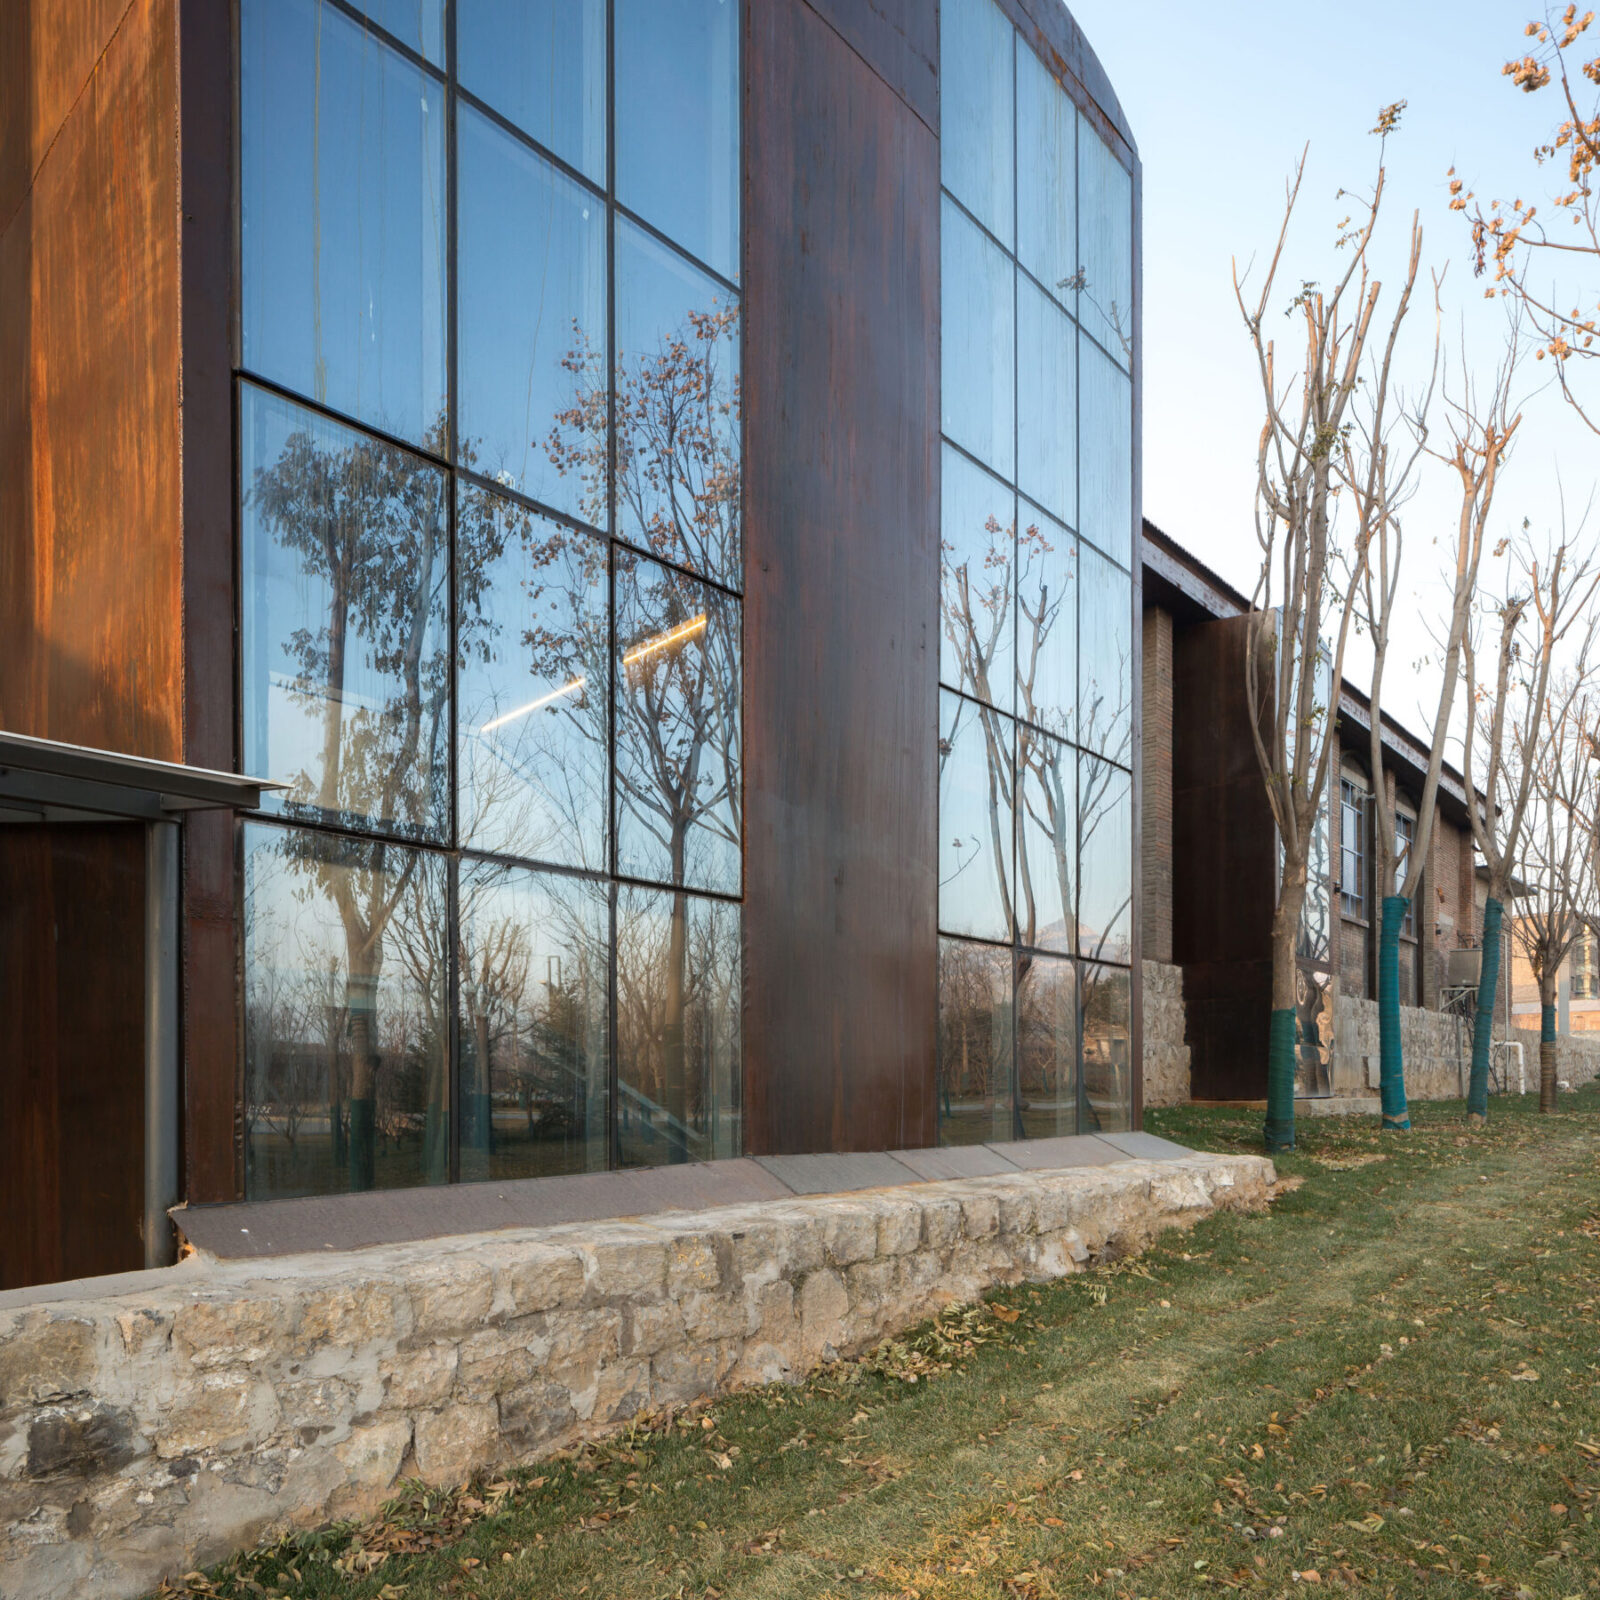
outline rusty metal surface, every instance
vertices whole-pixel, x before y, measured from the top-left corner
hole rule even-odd
[[[938,71],[938,0],[809,0],[812,7],[862,59],[936,134],[939,126]]]
[[[886,1149],[934,1142],[938,503],[938,146],[930,129],[803,0],[774,0],[747,9],[745,166],[746,298],[746,934],[747,1148],[756,1153]]]
[[[178,264],[176,185],[176,43],[171,0],[136,0],[112,24],[107,6],[9,8],[6,70],[27,76],[26,111],[9,113],[29,128],[27,167],[40,154],[19,196],[16,157],[8,159],[3,177],[16,209],[0,218],[0,320],[6,378],[0,389],[0,723],[15,731],[164,759],[181,756],[179,583]]]

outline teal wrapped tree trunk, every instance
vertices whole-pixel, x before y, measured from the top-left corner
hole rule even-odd
[[[1557,1109],[1558,1087],[1556,1054],[1557,1028],[1556,1005],[1544,1000],[1541,1005],[1540,1064],[1540,1112],[1553,1112]]]
[[[1382,1127],[1387,1130],[1407,1130],[1410,1126],[1404,1079],[1404,1064],[1399,1008],[1399,936],[1411,902],[1404,896],[1389,895],[1382,900],[1378,982],[1380,1033],[1380,1078]]]
[[[1296,1013],[1292,1007],[1272,1010],[1270,1025],[1266,1115],[1264,1133],[1266,1149],[1270,1152],[1293,1150],[1295,1141],[1294,1102],[1296,1047]]]
[[[1502,905],[1498,898],[1490,896],[1485,906],[1477,1003],[1467,1107],[1468,1115],[1486,1119],[1488,1108],[1489,1069],[1500,952]]]

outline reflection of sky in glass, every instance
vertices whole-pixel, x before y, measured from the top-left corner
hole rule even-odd
[[[1025,726],[1018,728],[1018,780],[1022,811],[1018,831],[1017,895],[1020,943],[1037,948],[1072,953],[1078,838],[1076,754],[1069,745]]]
[[[998,940],[1011,939],[1013,726],[1009,719],[941,690],[939,761],[939,922],[942,931]]]
[[[615,0],[615,97],[617,198],[725,278],[739,280],[738,174],[739,168],[738,0]]]
[[[458,524],[465,527],[493,520],[498,558],[461,578],[458,696],[459,827],[462,843],[470,848],[598,871],[606,869],[609,663],[607,548],[601,539],[547,520],[487,491],[463,487]]]
[[[1008,248],[1013,242],[1012,26],[992,0],[944,0],[940,7],[941,182]]]
[[[1087,957],[1125,963],[1131,959],[1132,829],[1131,779],[1128,773],[1085,755],[1080,764],[1080,878],[1079,951]]]
[[[603,455],[606,330],[605,206],[602,201],[468,106],[458,109],[459,216],[458,221],[458,342],[461,463],[553,507],[606,528],[604,472],[584,472],[586,454]],[[579,401],[587,391],[599,398],[596,412],[584,412]],[[551,460],[554,432],[561,463]],[[598,433],[598,450],[585,452]],[[576,446],[578,460],[566,460]]]
[[[1013,1060],[1013,959],[1011,950],[944,938],[939,942],[938,1105],[939,1141],[943,1146],[1014,1139],[1012,1084]]]
[[[1017,486],[1061,519],[1072,523],[1077,517],[1077,406],[1075,361],[1076,331],[1069,317],[1021,275],[1017,280]]]
[[[1019,47],[1016,52],[1017,98],[1017,253],[1022,265],[1071,310],[1076,296],[1062,283],[1073,278],[1077,268],[1075,225],[1075,139],[1078,115],[1073,103],[1031,48]]]
[[[942,453],[941,512],[941,681],[1009,712],[1013,705],[1015,626],[1012,589],[1015,493],[946,444]]]
[[[640,557],[620,560],[616,580],[616,769],[618,871],[626,875],[734,895],[741,889],[740,758],[740,630],[738,602],[692,578]]]
[[[1078,141],[1078,194],[1081,283],[1078,314],[1083,326],[1124,368],[1131,367],[1133,284],[1132,245],[1132,176],[1112,155],[1110,149],[1085,120]]]
[[[448,535],[445,474],[420,459],[247,384],[240,391],[243,724],[245,768],[291,786],[263,797],[263,807],[442,838],[447,828]]]
[[[1080,677],[1078,743],[1126,763],[1130,759],[1132,728],[1132,601],[1130,577],[1087,546],[1080,552]]]
[[[456,0],[457,68],[462,85],[569,165],[602,186],[605,179],[605,0]]]
[[[350,0],[353,6],[434,65],[442,68],[444,61],[444,0]]]
[[[329,406],[418,443],[443,449],[438,430],[445,406],[445,225],[444,100],[442,87],[333,7],[309,0],[245,0],[241,12],[241,214],[243,363],[247,368]]]
[[[358,1013],[368,1016],[376,1069],[367,1093],[373,1113],[372,1187],[381,1188],[444,1181],[448,1168],[448,1076],[445,1065],[445,861],[432,853],[251,823],[244,828],[245,1028],[247,1197],[254,1199],[341,1191],[351,1186],[349,1102],[361,1094],[352,1023]]]
[[[1006,256],[946,199],[942,203],[942,277],[941,281],[942,425],[945,434],[1009,480],[1014,470],[1014,372],[1015,338],[1013,282],[1016,270]]]
[[[1082,1052],[1086,1121],[1083,1131],[1097,1133],[1125,1131],[1131,1124],[1132,1080],[1131,1037],[1131,976],[1126,969],[1086,965],[1082,966]]]
[[[1075,964],[1069,959],[1032,955],[1019,958],[1017,997],[1017,1040],[1019,1113],[1027,1137],[1067,1136],[1078,1132],[1078,989]]]
[[[610,934],[609,890],[595,880],[464,861],[460,886],[461,1173],[463,1180],[530,1177],[606,1167],[605,1125],[609,1050],[607,1001]]]
[[[1077,542],[1066,528],[1029,504],[1021,501],[1018,546],[1018,714],[1037,726],[1065,738],[1075,734],[1078,675],[1077,646],[1078,629]]]
[[[1132,381],[1086,339],[1080,339],[1080,452],[1079,481],[1081,530],[1085,538],[1122,564],[1128,566],[1132,543]]]
[[[617,1136],[621,1165],[632,1166],[732,1157],[741,1153],[741,919],[738,905],[690,895],[620,885],[617,915]]]
[[[624,539],[737,589],[741,584],[738,306],[722,287],[641,230],[619,218],[616,228],[617,272],[617,533]]]

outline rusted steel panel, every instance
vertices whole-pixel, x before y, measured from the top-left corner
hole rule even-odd
[[[1113,88],[1094,51],[1062,0],[995,0],[1002,10],[1010,16],[1044,63],[1074,92],[1074,98],[1104,133],[1115,133],[1112,143],[1126,163],[1131,164],[1137,146]]]
[[[182,498],[184,661],[184,760],[220,770],[237,770],[232,382],[235,290],[234,211],[234,71],[230,8],[210,0],[178,0],[181,116],[183,462]],[[243,1194],[239,1109],[242,1104],[240,992],[235,824],[230,816],[192,817],[185,836],[182,915],[183,971],[184,1194],[192,1202],[233,1200]]]
[[[802,0],[774,0],[748,9],[745,72],[746,493],[747,1143],[752,1153],[879,1149],[931,1144],[935,1136],[937,607],[938,601],[938,144],[927,124]]]
[[[140,1268],[144,1259],[139,1227],[143,1200],[143,928],[144,836],[140,825],[104,824],[0,827],[0,1015],[8,1019],[0,1057],[0,1203],[7,1221],[0,1233],[0,1289]]]
[[[52,45],[63,8],[34,6],[28,32],[29,124],[40,138],[76,73],[87,70],[0,241],[0,301],[7,379],[0,388],[0,724],[24,732],[166,759],[181,755],[181,671],[178,406],[178,255],[176,173],[176,43],[172,0],[134,0],[94,56],[96,7],[84,7]]]
[[[938,0],[809,0],[813,8],[887,85],[936,133],[938,128]]]

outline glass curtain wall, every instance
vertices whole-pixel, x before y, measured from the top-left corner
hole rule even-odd
[[[1130,172],[992,0],[944,0],[941,6],[942,202],[942,522],[939,781],[939,1122],[941,1143],[956,1143],[1124,1129],[1131,1118],[1133,559],[1133,186]]]
[[[287,784],[243,830],[246,1190],[252,1198],[569,1172],[738,1154],[741,1146],[742,615],[739,227],[739,4],[725,0],[240,0],[241,366],[237,380],[244,765]]]

